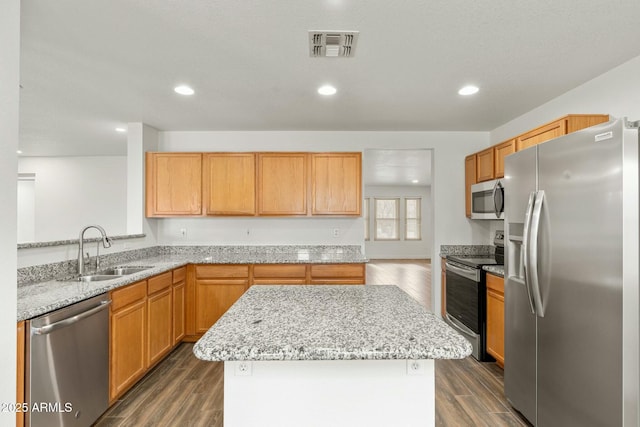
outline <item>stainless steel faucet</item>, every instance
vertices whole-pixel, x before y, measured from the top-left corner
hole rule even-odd
[[[104,248],[109,248],[111,245],[111,240],[106,234],[105,230],[101,226],[97,225],[88,225],[83,228],[80,233],[79,238],[78,265],[78,274],[83,275],[85,270],[84,249],[84,235],[85,231],[91,228],[95,228],[101,233],[102,239],[102,244]],[[96,271],[99,267],[99,253],[97,253],[96,258]],[[99,249],[99,242],[98,247]]]

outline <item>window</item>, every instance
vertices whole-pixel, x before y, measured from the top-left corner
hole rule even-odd
[[[365,197],[363,205],[364,228],[364,237],[365,241],[369,241],[370,239],[370,212],[369,214],[370,208],[370,199]]]
[[[375,240],[399,240],[399,199],[394,198],[392,199],[375,199]]]
[[[421,198],[405,198],[405,240],[421,240]]]

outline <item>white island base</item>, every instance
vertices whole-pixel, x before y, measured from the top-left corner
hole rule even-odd
[[[224,427],[231,427],[330,427],[349,426],[386,427],[435,426],[435,381],[433,360],[297,360],[293,361],[224,361]]]

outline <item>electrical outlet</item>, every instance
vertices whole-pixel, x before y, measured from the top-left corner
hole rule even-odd
[[[423,361],[419,360],[407,360],[407,375],[417,376],[418,375],[424,375],[426,374],[425,369],[425,364]]]
[[[340,236],[340,228],[334,228],[332,231],[332,235],[335,239],[336,238]]]
[[[249,361],[237,361],[239,362],[235,362],[235,376],[251,376],[252,374],[252,363]]]
[[[180,235],[182,238],[186,238],[187,236],[187,229],[185,228],[181,228],[180,231]]]

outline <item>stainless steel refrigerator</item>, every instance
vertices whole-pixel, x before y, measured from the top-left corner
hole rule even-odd
[[[506,157],[504,183],[506,248],[505,271],[505,394],[510,403],[534,425],[543,427],[554,426],[638,426],[639,342],[639,226],[638,123],[620,119],[572,133]]]

